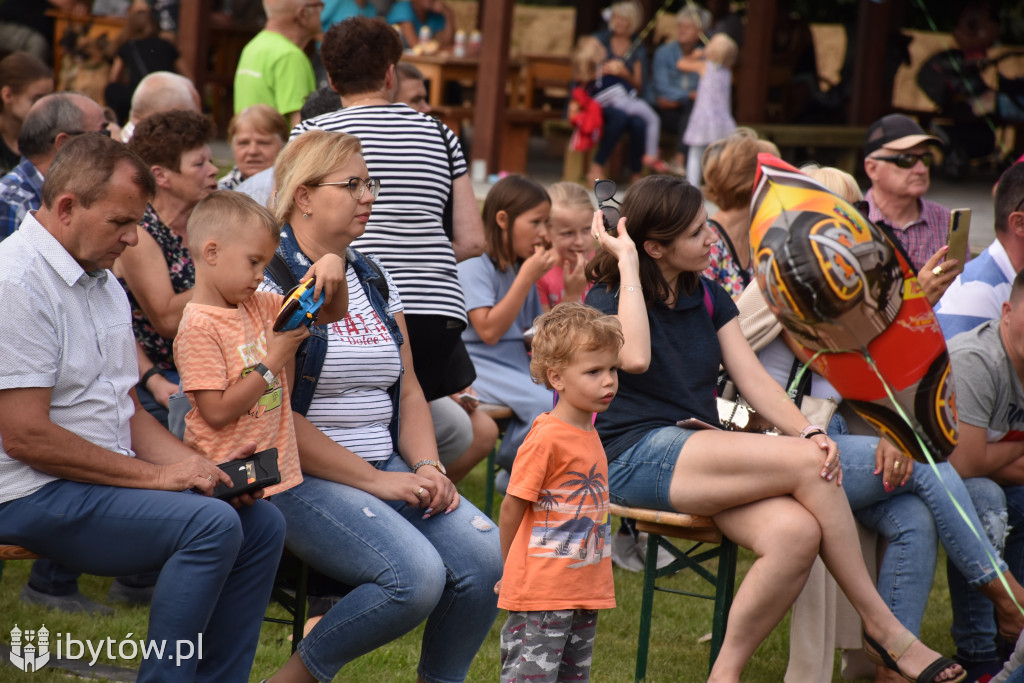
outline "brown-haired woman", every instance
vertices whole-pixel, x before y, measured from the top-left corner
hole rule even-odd
[[[42,97],[54,91],[53,73],[47,65],[26,52],[16,52],[0,60],[0,175],[5,174],[19,163],[20,155],[17,141],[23,121],[32,105]]]
[[[625,340],[619,359],[621,367],[619,393],[607,412],[599,414],[595,423],[609,459],[609,486],[613,503],[711,516],[727,537],[759,555],[735,595],[722,649],[711,672],[710,681],[736,681],[757,647],[779,622],[801,590],[815,556],[819,554],[863,620],[868,655],[891,656],[891,667],[909,680],[958,682],[966,676],[960,666],[928,649],[899,624],[878,593],[864,566],[851,511],[841,484],[838,447],[819,427],[812,426],[761,366],[738,326],[736,306],[721,287],[699,276],[707,266],[714,239],[700,192],[684,180],[653,175],[630,187],[624,198],[616,237],[603,230],[600,212],[594,215],[593,231],[603,250],[590,266],[597,281],[586,303],[621,319]],[[713,392],[720,364],[724,365],[746,399],[787,436],[773,436],[677,426],[677,421],[692,418],[713,425],[717,420]]]
[[[244,180],[274,165],[275,159],[287,141],[290,127],[285,117],[274,108],[265,104],[254,104],[242,110],[231,119],[228,128],[228,138],[232,148],[235,164],[231,171],[218,181],[218,188],[224,190],[233,190]]]

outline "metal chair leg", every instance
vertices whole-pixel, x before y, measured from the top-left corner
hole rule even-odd
[[[737,554],[737,545],[724,537],[719,547],[718,568],[716,578],[712,636],[709,663],[709,673],[715,662],[722,646],[727,625],[728,616],[733,597],[735,581]]]
[[[662,538],[655,534],[648,534],[648,539],[644,569],[644,579],[643,583],[635,677],[636,682],[645,680],[646,672],[653,606],[653,599],[657,574],[657,567],[658,549]]]

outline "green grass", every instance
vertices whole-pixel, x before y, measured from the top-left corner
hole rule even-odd
[[[696,641],[711,631],[712,601],[656,593],[647,680],[653,683],[668,681],[686,683],[705,680],[710,646]],[[29,562],[7,562],[0,583],[0,630],[3,641],[9,643],[9,630],[17,623],[22,628],[35,628],[44,623],[51,632],[71,633],[77,639],[123,638],[130,632],[136,640],[145,636],[147,609],[118,606],[113,617],[98,618],[43,611],[19,602],[18,595],[27,578]],[[592,673],[594,683],[616,683],[633,681],[642,575],[614,569],[617,608],[601,613]],[[348,665],[335,680],[365,683],[389,683],[414,680],[422,627]],[[923,638],[931,647],[948,654],[953,650],[949,629],[951,611],[945,576],[945,555],[941,555],[924,622]],[[743,681],[773,683],[781,682],[788,660],[788,615],[756,652],[745,673]],[[257,681],[275,672],[290,657],[289,626],[264,623],[251,680]],[[471,668],[468,681],[488,682],[499,680],[499,630],[505,616],[500,614]],[[9,667],[0,667],[0,681],[68,681],[68,677],[46,668],[30,677]],[[481,464],[459,487],[470,500],[482,504],[484,473]],[[102,602],[112,579],[84,575],[80,583],[83,593]],[[689,573],[663,580],[662,585],[704,592],[704,587]],[[741,549],[737,579],[742,578],[754,557]],[[126,662],[100,659],[98,663],[125,666]],[[276,604],[270,610],[276,616],[286,616]],[[841,680],[837,669],[833,680]]]

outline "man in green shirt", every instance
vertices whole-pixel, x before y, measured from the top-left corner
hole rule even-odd
[[[299,112],[306,97],[316,86],[312,66],[302,49],[320,32],[320,13],[325,3],[319,0],[266,0],[267,22],[264,29],[249,42],[241,53],[234,81],[234,110],[236,114],[252,104],[263,103],[274,107],[294,125],[300,121]]]

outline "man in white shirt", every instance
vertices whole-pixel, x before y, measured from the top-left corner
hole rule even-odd
[[[0,523],[0,542],[14,543],[71,568],[100,575],[119,575],[161,570],[151,604],[148,640],[156,646],[187,642],[204,652],[203,660],[143,659],[138,681],[187,680],[247,681],[283,543],[284,522],[278,510],[261,500],[234,500],[237,508],[209,496],[216,484],[231,479],[211,462],[182,444],[140,407],[132,389],[137,381],[137,363],[129,303],[109,269],[119,255],[137,242],[137,224],[155,190],[155,181],[144,162],[120,143],[93,132],[69,141],[57,154],[43,184],[43,207],[27,216],[17,233],[0,244],[0,358]],[[225,455],[225,461],[253,451],[252,443]]]

